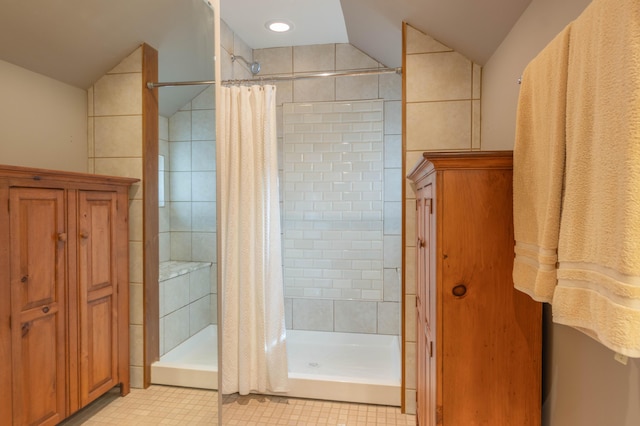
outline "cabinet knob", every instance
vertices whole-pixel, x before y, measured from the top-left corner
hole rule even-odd
[[[30,324],[28,321],[27,323],[23,323],[21,327],[21,333],[22,337],[25,337],[28,333],[30,329]]]
[[[420,238],[418,238],[417,241],[417,246],[421,248],[425,247],[426,244],[424,240]]]
[[[65,233],[59,233],[57,239],[58,237],[58,241],[62,242],[66,242],[67,240],[67,234]]]
[[[461,297],[465,295],[467,291],[467,288],[465,284],[459,284],[452,288],[452,294],[457,297]]]
[[[86,239],[89,238],[89,234],[90,233],[82,231],[84,232],[80,232],[80,234],[79,234],[82,239]]]
[[[26,275],[22,277],[20,281],[23,283],[26,283],[28,280],[28,275]]]
[[[50,309],[48,306],[44,306],[46,307],[43,307],[42,312],[46,314],[47,313],[48,313]]]

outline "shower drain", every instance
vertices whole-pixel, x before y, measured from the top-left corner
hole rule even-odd
[[[315,368],[320,366],[320,364],[316,362],[310,362],[309,361],[308,366],[313,367]]]

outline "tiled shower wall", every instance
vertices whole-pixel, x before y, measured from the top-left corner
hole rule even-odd
[[[284,105],[283,183],[283,255],[285,296],[340,300],[383,301],[383,100],[347,102],[288,103]]]
[[[286,325],[288,329],[298,329],[389,334],[399,335],[400,329],[400,294],[399,269],[401,265],[401,131],[401,76],[394,74],[348,77],[329,77],[320,79],[277,82],[278,137],[282,153],[283,141],[283,105],[287,103],[307,103],[345,101],[380,100],[383,104],[383,156],[382,183],[384,197],[382,201],[383,216],[382,221],[382,287],[380,300],[341,299],[293,296],[285,298]],[[349,44],[327,44],[319,45],[259,49],[253,50],[253,59],[259,61],[262,67],[261,75],[278,74],[288,74],[296,72],[317,72],[380,67],[378,62]],[[281,170],[285,165],[280,157]]]
[[[217,292],[215,172],[215,100],[213,87],[208,87],[169,118],[159,117],[159,154],[165,157],[165,170],[163,174],[165,185],[165,205],[159,207],[159,258],[162,270],[167,268],[169,262],[175,266],[171,269],[188,271],[182,275],[160,280],[160,354],[166,352],[210,324],[217,323]],[[207,270],[195,267],[204,262]],[[180,266],[179,261],[187,263]]]

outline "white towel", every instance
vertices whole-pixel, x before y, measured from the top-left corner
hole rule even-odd
[[[640,2],[636,0],[594,0],[572,24],[568,67],[567,98],[566,171],[558,250],[558,282],[553,299],[553,321],[580,329],[615,351],[631,357],[640,357]]]
[[[513,276],[515,288],[528,294],[537,301],[550,302],[557,283],[556,267],[565,154],[565,119],[567,70],[570,24],[548,44],[527,66],[522,76],[517,113],[513,176],[515,253]]]

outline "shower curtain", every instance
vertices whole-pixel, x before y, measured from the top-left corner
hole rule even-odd
[[[255,87],[220,87],[221,99],[217,125],[220,131],[217,146],[220,197],[220,262],[222,286],[222,394],[239,393],[287,392],[288,372],[285,333],[280,214],[278,180],[275,86],[268,85]]]

